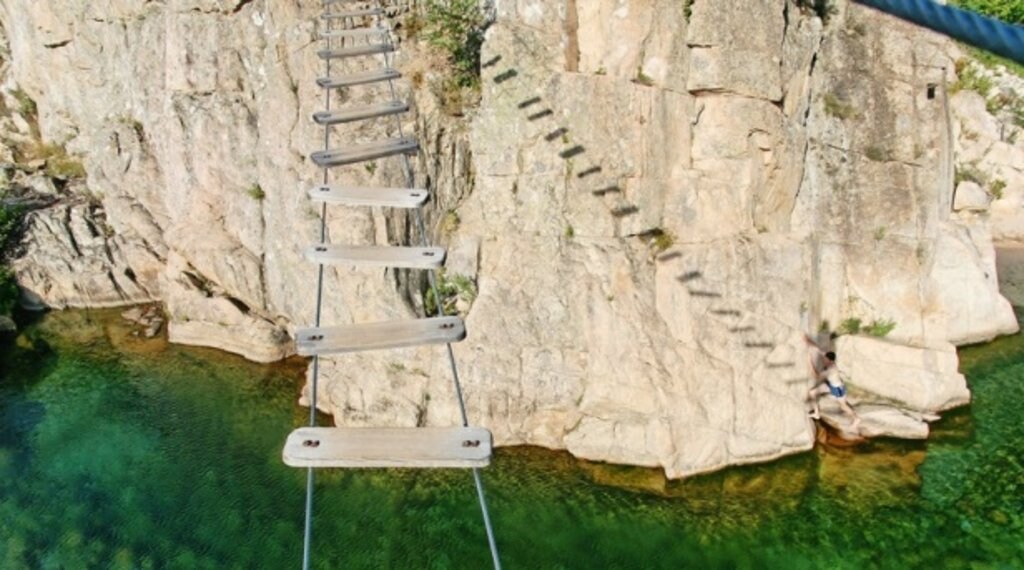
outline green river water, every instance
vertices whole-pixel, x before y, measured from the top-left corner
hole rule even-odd
[[[213,351],[135,339],[111,312],[52,313],[0,347],[0,568],[298,568],[301,557],[304,472],[283,467],[279,453],[287,432],[305,421],[307,411],[296,405],[303,363],[266,367]],[[970,407],[947,414],[927,443],[878,441],[854,448],[825,447],[766,465],[733,469],[680,482],[666,482],[658,471],[581,462],[563,453],[528,448],[498,449],[493,466],[483,471],[505,568],[1024,568],[1024,341],[1018,336],[962,351],[963,365],[976,399]],[[486,568],[490,562],[469,472],[333,471],[318,475],[314,543],[316,568]]]

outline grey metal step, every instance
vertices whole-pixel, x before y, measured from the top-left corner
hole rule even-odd
[[[466,335],[464,323],[460,317],[434,317],[436,318],[380,322],[376,323],[349,325],[336,327],[299,329],[296,334],[296,348],[299,355],[306,356],[323,355],[400,348],[423,345],[456,343],[464,339]]]
[[[331,30],[324,30],[319,33],[321,38],[357,38],[378,36],[382,36],[388,33],[387,28],[379,27],[368,27],[364,28],[343,29]]]
[[[304,253],[305,258],[314,263],[326,265],[339,265],[365,267],[380,267],[422,269],[439,269],[446,259],[446,250],[441,247],[407,247],[375,246],[323,245],[309,246]]]
[[[319,167],[326,168],[351,164],[382,158],[399,154],[414,153],[418,150],[418,142],[412,137],[401,137],[370,143],[322,151],[318,151],[311,154],[312,159]]]
[[[370,44],[365,45],[323,50],[318,51],[318,56],[322,59],[334,59],[372,55],[387,53],[394,51],[394,47],[389,44]]]
[[[398,100],[379,104],[355,107],[333,111],[321,111],[313,114],[313,119],[317,124],[328,125],[344,123],[391,115],[406,112],[410,108],[407,103]]]
[[[321,14],[321,18],[326,20],[361,17],[372,16],[378,16],[384,14],[384,10],[380,8],[367,8],[365,9],[354,10],[342,12],[326,12]]]
[[[333,77],[326,77],[317,79],[317,83],[320,87],[329,89],[368,84],[397,79],[401,77],[401,73],[394,69],[386,68],[385,69],[344,75]]]
[[[475,427],[368,428],[302,427],[293,431],[287,438],[282,455],[285,464],[292,467],[305,468],[470,468],[489,466],[492,453],[492,436],[487,429]]]
[[[349,187],[325,185],[320,185],[309,190],[308,195],[314,201],[347,206],[375,206],[397,208],[416,208],[424,205],[429,197],[429,191],[422,189],[387,188],[365,187]]]

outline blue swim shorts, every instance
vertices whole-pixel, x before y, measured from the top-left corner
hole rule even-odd
[[[832,396],[838,399],[842,398],[846,395],[846,391],[845,386],[835,386],[828,384],[829,389]]]

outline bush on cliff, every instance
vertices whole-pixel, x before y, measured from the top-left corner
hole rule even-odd
[[[1020,25],[1024,24],[1024,0],[955,0],[952,4],[965,9],[975,11],[984,15],[996,18],[1009,23]]]
[[[486,29],[489,21],[478,0],[428,0],[426,8],[425,28],[427,41],[444,52],[453,68],[455,82],[462,87],[471,87],[478,86],[480,77],[480,55]]]
[[[22,208],[0,204],[0,316],[9,316],[18,302],[19,292],[13,273],[6,265],[6,259],[11,250],[17,242],[20,235],[24,213]]]

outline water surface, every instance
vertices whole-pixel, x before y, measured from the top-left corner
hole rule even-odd
[[[283,467],[279,450],[288,431],[306,420],[306,411],[295,404],[303,370],[301,362],[267,368],[212,351],[135,339],[111,311],[51,314],[0,349],[0,568],[298,568],[301,554],[304,472]],[[826,447],[767,465],[742,468],[680,482],[666,482],[658,471],[578,462],[566,454],[528,448],[500,450],[484,476],[506,568],[730,568],[959,567],[1024,568],[1024,424],[1024,341],[1018,336],[964,351],[962,360],[976,399],[972,406],[946,416],[928,443],[880,441],[852,449]],[[322,568],[483,568],[490,564],[470,477],[467,472],[321,471],[317,484],[314,567]]]

